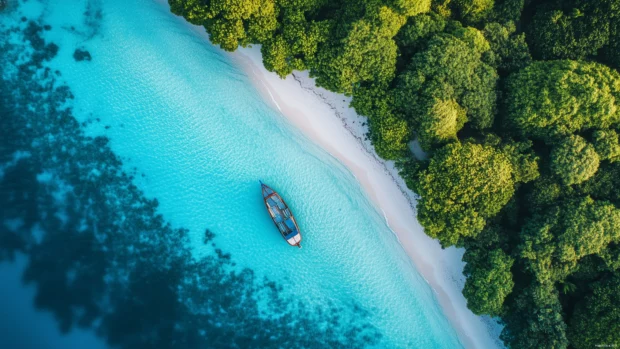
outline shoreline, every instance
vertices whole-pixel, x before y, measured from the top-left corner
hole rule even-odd
[[[483,348],[504,347],[499,338],[500,328],[492,318],[474,315],[467,307],[465,299],[461,292],[465,281],[462,271],[465,264],[461,261],[464,250],[455,248],[441,249],[439,243],[426,235],[416,218],[416,194],[409,190],[395,168],[393,162],[380,159],[365,136],[367,131],[366,118],[358,115],[349,105],[351,98],[340,95],[315,86],[314,79],[310,78],[307,71],[301,72],[297,71],[283,79],[263,67],[259,45],[249,48],[238,48],[234,53],[223,53],[243,71],[268,104],[272,105],[285,119],[312,141],[338,160],[353,174],[377,210],[381,212],[386,222],[417,271],[430,286],[446,317],[456,332],[464,348]],[[190,24],[181,17],[174,16],[205,39],[205,44],[212,45],[204,28]],[[164,6],[169,13],[169,6],[166,0],[154,0]]]
[[[465,299],[461,292],[465,281],[462,271],[465,264],[461,260],[464,250],[455,248],[441,249],[439,243],[426,235],[417,220],[415,206],[417,201],[413,192],[407,188],[395,167],[393,162],[380,159],[373,150],[369,140],[364,139],[367,128],[364,124],[366,120],[349,107],[350,98],[314,86],[314,79],[310,78],[307,71],[294,73],[283,80],[274,73],[269,72],[263,67],[260,49],[256,46],[251,48],[239,48],[235,52],[227,54],[250,78],[256,88],[293,126],[301,130],[309,139],[332,155],[349,169],[380,213],[419,273],[431,287],[446,317],[453,326],[465,348],[484,348],[503,347],[499,338],[499,328],[491,318],[474,315],[467,307]]]

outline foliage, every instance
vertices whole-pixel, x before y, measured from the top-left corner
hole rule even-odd
[[[618,207],[620,207],[620,161],[612,164],[608,163],[602,163],[602,164],[594,177],[578,186],[577,189],[584,194],[600,200],[606,200],[612,202]]]
[[[417,131],[421,139],[425,140],[427,147],[454,137],[467,117],[473,128],[482,129],[492,126],[496,105],[495,87],[498,75],[491,66],[482,61],[482,55],[491,48],[480,31],[472,28],[461,28],[453,34],[437,34],[430,39],[425,50],[414,55],[406,70],[398,76],[394,92],[397,109],[404,114]],[[451,118],[452,122],[445,121]]]
[[[285,22],[282,27],[282,32],[273,37],[266,40],[261,48],[265,67],[270,71],[276,72],[280,77],[284,77],[290,74],[294,70],[305,70],[308,64],[314,61],[320,44],[326,41],[329,28],[329,22],[318,22],[306,23],[303,19],[291,18],[290,22]]]
[[[609,40],[608,44],[601,49],[601,61],[608,64],[616,69],[620,69],[620,5],[616,2],[612,9],[613,10],[611,18],[609,33]]]
[[[209,33],[211,41],[215,44],[219,44],[224,50],[233,51],[239,46],[245,46],[249,44],[262,42],[271,37],[277,26],[277,8],[274,0],[211,0],[208,5],[200,0],[169,0],[172,12],[183,16],[193,24],[204,25]]]
[[[619,137],[616,131],[612,129],[608,130],[598,130],[593,133],[594,146],[602,161],[603,160],[607,160],[611,162],[615,162],[620,160],[620,148]]]
[[[382,6],[376,13],[351,23],[347,34],[342,40],[333,42],[318,53],[316,62],[311,68],[311,74],[316,77],[316,84],[330,90],[350,95],[361,82],[369,82],[386,86],[395,76],[397,54],[398,49],[393,38],[401,27],[405,24],[406,18],[389,8]]]
[[[408,188],[412,188],[418,184],[419,180],[419,176],[421,172],[424,168],[426,164],[413,158],[414,157],[410,157],[403,160],[397,161],[395,165],[399,172],[399,174],[404,180]]]
[[[507,314],[504,318],[505,326],[500,337],[511,348],[566,348],[568,344],[566,333],[566,324],[563,320],[562,308],[557,290],[551,284],[532,284],[521,291],[510,304]]]
[[[496,249],[489,252],[484,250],[468,249],[462,258],[467,264],[464,269],[464,274],[467,278],[464,288],[463,293],[468,303],[468,307],[477,315],[487,314],[495,316],[501,315],[503,304],[505,299],[512,291],[514,284],[510,270],[515,260],[507,255],[500,249]]]
[[[592,286],[592,293],[587,296],[576,305],[574,314],[571,321],[568,333],[572,345],[578,349],[592,348],[604,344],[613,344],[620,343],[620,277],[616,276],[611,279],[599,282]]]
[[[496,0],[495,4],[493,9],[492,20],[501,23],[516,22],[520,20],[523,9],[525,5],[525,0]]]
[[[564,184],[568,185],[577,184],[585,181],[592,177],[598,169],[599,165],[599,157],[592,145],[588,143],[583,137],[572,135],[564,139],[557,145],[553,148],[550,158],[551,171],[562,180]]]
[[[429,236],[439,239],[443,246],[458,245],[463,237],[475,237],[484,228],[487,219],[498,213],[514,193],[513,167],[505,154],[491,147],[472,143],[451,143],[438,150],[431,159],[427,169],[420,174],[420,178],[414,189],[421,197],[418,208],[418,218]]]
[[[407,64],[416,52],[426,49],[429,40],[435,35],[443,32],[451,22],[440,16],[432,12],[430,13],[418,15],[410,18],[405,26],[403,26],[395,38],[395,40],[402,54],[406,59]]]
[[[375,119],[371,117],[369,120],[370,126],[376,131],[371,134],[371,140],[377,153],[382,157],[388,159],[397,159],[403,157],[407,148],[406,140],[409,139],[409,130],[405,121],[389,114],[384,117]]]
[[[515,129],[520,135],[543,139],[547,139],[558,135],[566,135],[595,128],[604,129],[620,123],[620,74],[601,64],[563,60],[565,61],[544,61],[536,62],[508,77],[506,101],[508,124]]]
[[[265,67],[283,78],[295,70],[309,70],[319,86],[352,96],[351,106],[368,120],[368,136],[379,157],[395,160],[402,179],[418,196],[418,218],[428,235],[438,239],[443,246],[465,246],[465,296],[473,312],[500,317],[505,326],[501,336],[508,348],[581,348],[607,339],[603,330],[618,322],[610,308],[617,301],[608,290],[620,266],[620,215],[620,141],[620,0],[363,0],[341,1],[313,0],[169,0],[173,12],[208,30],[212,41],[227,50],[260,43]],[[412,157],[408,145],[416,136],[430,160],[418,161]]]
[[[539,158],[532,149],[532,141],[525,141],[517,142],[510,139],[499,146],[502,152],[507,155],[512,165],[515,182],[519,182],[526,183],[535,180],[539,175],[539,168],[538,166]]]
[[[424,115],[420,116],[417,129],[421,146],[425,149],[429,149],[434,145],[444,143],[451,141],[457,140],[457,133],[464,125],[467,120],[466,111],[454,100],[444,100],[434,99]]]
[[[570,187],[565,187],[552,176],[540,176],[533,184],[527,195],[526,200],[529,204],[528,209],[531,212],[538,212],[543,210],[555,203],[560,201],[566,197],[571,195],[573,191]]]
[[[418,14],[428,12],[431,6],[431,0],[392,0],[391,3],[392,7],[396,9],[401,14],[407,16],[414,16]]]
[[[528,28],[528,37],[535,55],[543,59],[582,59],[594,54],[609,41],[609,19],[611,0],[600,0],[588,1],[570,0],[559,6],[540,6]]]
[[[520,253],[527,267],[540,283],[554,283],[563,280],[575,270],[580,259],[589,255],[601,253],[612,242],[620,242],[620,210],[610,203],[605,201],[595,201],[588,197],[572,200],[558,206],[554,206],[543,213],[535,215],[527,221],[523,228],[522,235],[523,242],[520,248]]]
[[[512,22],[508,22],[505,26],[495,22],[487,24],[484,28],[484,34],[489,43],[491,48],[489,60],[496,66],[500,74],[507,74],[521,69],[530,64],[532,59],[526,42],[524,33],[516,34],[516,25]]]
[[[493,8],[495,0],[454,0],[452,4],[458,14],[458,16],[468,23],[475,23],[485,19],[491,12]]]
[[[372,131],[369,138],[375,149],[380,156],[386,159],[399,159],[405,157],[407,148],[407,143],[410,138],[410,130],[406,122],[397,114],[393,111],[393,96],[387,95],[384,90],[374,87],[363,87],[356,90],[351,104],[360,114],[368,116],[369,126]]]

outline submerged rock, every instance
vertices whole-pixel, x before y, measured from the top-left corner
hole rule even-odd
[[[92,60],[92,56],[87,50],[79,49],[80,48],[76,49],[73,55],[74,59],[79,62],[85,60],[90,61]]]
[[[7,8],[8,4],[8,0],[0,0],[0,11],[5,10],[3,9]]]

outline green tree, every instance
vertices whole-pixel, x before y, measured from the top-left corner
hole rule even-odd
[[[432,105],[426,108],[426,113],[420,116],[420,118],[417,129],[421,146],[425,149],[429,149],[435,145],[457,140],[457,133],[463,126],[467,120],[466,111],[454,100],[442,100],[436,99],[431,102]]]
[[[512,165],[515,182],[528,183],[538,178],[539,174],[539,165],[538,167],[539,158],[533,150],[531,141],[525,141],[517,142],[510,139],[499,145],[503,153],[507,155]]]
[[[595,201],[588,197],[572,200],[549,209],[528,219],[522,230],[522,243],[519,248],[521,257],[527,267],[541,283],[554,283],[564,281],[566,277],[575,271],[579,260],[586,256],[600,253],[606,249],[610,243],[620,241],[620,210],[610,203],[605,201]]]
[[[492,20],[500,23],[517,22],[521,19],[521,14],[525,5],[525,0],[496,0],[495,4],[493,9]]]
[[[609,43],[601,50],[603,61],[616,69],[620,69],[620,1],[616,0],[616,4],[612,6],[612,13],[610,23]]]
[[[587,142],[584,138],[574,135],[565,138],[553,148],[550,157],[550,161],[551,169],[555,175],[559,177],[567,185],[577,184],[585,181],[592,177],[598,169],[599,165],[599,157],[592,145]]]
[[[407,123],[399,114],[395,113],[393,106],[393,102],[394,98],[384,89],[370,86],[372,87],[362,87],[356,90],[351,104],[359,114],[368,116],[370,139],[378,155],[385,159],[389,159],[396,160],[405,157],[407,152],[407,144],[411,138],[411,132]]]
[[[316,84],[330,90],[349,95],[363,82],[386,86],[395,77],[396,63],[398,49],[393,38],[406,21],[406,17],[397,13],[388,7],[382,6],[376,13],[372,13],[368,18],[363,18],[352,23],[345,37],[339,41],[330,40],[329,45],[317,53],[317,61],[311,68],[311,75],[316,77]]]
[[[574,188],[565,186],[561,183],[556,178],[549,175],[539,177],[536,181],[534,181],[532,186],[527,195],[526,200],[529,205],[525,208],[530,212],[539,212],[559,202],[568,197],[571,197],[574,193]]]
[[[283,77],[289,74],[294,70],[304,70],[313,64],[320,45],[329,39],[329,32],[334,23],[333,20],[315,20],[312,15],[327,3],[323,0],[279,0],[280,12],[278,30],[270,37],[261,41],[262,45],[261,50],[265,67]]]
[[[265,68],[270,71],[275,72],[282,78],[290,74],[293,70],[297,70],[301,71],[307,69],[314,61],[320,44],[328,40],[329,22],[316,22],[308,23],[301,19],[299,21],[283,24],[282,32],[265,41],[261,49]]]
[[[593,133],[594,145],[596,151],[599,155],[601,160],[607,160],[611,162],[615,162],[620,160],[620,145],[619,138],[617,132],[612,129],[610,130],[598,130]]]
[[[276,29],[278,12],[274,0],[211,0],[207,2],[200,0],[169,0],[172,12],[183,16],[193,24],[205,26],[212,42],[227,51],[233,51],[239,46],[245,46],[251,43],[258,43],[263,42],[270,38]]]
[[[398,159],[403,157],[406,155],[407,147],[407,142],[410,137],[410,133],[406,121],[403,120],[393,115],[388,114],[381,118],[373,118],[369,119],[369,123],[372,130],[371,135],[371,140],[378,155],[386,159]]]
[[[577,349],[593,348],[602,345],[614,345],[620,343],[620,277],[616,276],[613,278],[596,283],[592,288],[592,293],[587,296],[576,305],[574,313],[570,321],[570,325],[568,333],[572,345]]]
[[[563,349],[568,347],[568,341],[566,335],[566,324],[563,319],[562,308],[557,290],[550,284],[535,284],[521,290],[509,306],[507,315],[503,317],[505,325],[500,337],[505,342],[509,348],[522,349],[535,349],[546,348]]]
[[[516,34],[516,27],[513,22],[509,22],[505,25],[494,22],[486,25],[483,32],[490,45],[491,49],[490,61],[496,66],[500,74],[507,74],[521,69],[530,64],[532,60],[525,38],[524,33]]]
[[[576,187],[579,191],[579,192],[592,197],[598,200],[606,200],[612,202],[617,206],[620,207],[620,162],[608,163],[603,162],[596,174],[589,180]]]
[[[479,22],[487,18],[491,14],[495,1],[496,0],[453,0],[453,6],[458,14],[465,22],[470,23],[474,23]]]
[[[422,14],[409,18],[406,25],[401,28],[395,39],[401,53],[404,57],[405,63],[409,63],[412,55],[420,51],[426,49],[429,40],[437,34],[442,33],[451,22],[440,16],[432,12]]]
[[[543,5],[539,7],[527,29],[527,36],[535,56],[545,60],[554,59],[582,59],[595,54],[609,41],[609,30],[611,5],[615,0],[569,0],[556,6]]]
[[[432,0],[431,5],[431,10],[441,16],[447,18],[452,16],[452,10],[450,4],[451,4],[451,0]]]
[[[454,100],[456,104],[451,102],[452,114],[458,116],[457,121],[448,133],[454,134],[459,129],[463,119],[461,109],[465,111],[466,118],[470,121],[472,127],[478,129],[488,128],[492,125],[496,106],[496,88],[497,74],[493,68],[481,60],[483,54],[489,50],[490,46],[480,31],[472,28],[462,28],[454,34],[439,34],[430,39],[427,49],[414,55],[411,62],[405,71],[398,76],[394,93],[397,108],[411,123],[418,132],[421,139],[433,140],[438,138],[434,133],[436,127],[428,129],[428,125],[443,125],[446,114],[435,114],[435,111],[445,111],[446,109],[437,107],[437,101],[447,101]],[[434,131],[427,135],[423,133],[427,130]],[[437,121],[428,120],[434,117],[439,117]],[[427,127],[420,127],[423,121]]]
[[[544,139],[548,139],[557,135],[566,135],[590,129],[605,129],[620,122],[620,74],[601,64],[564,60],[566,61],[554,61],[536,62],[510,76],[506,84],[506,103],[508,126],[523,136]]]
[[[507,255],[500,249],[495,249],[491,251],[468,249],[463,256],[463,260],[467,263],[464,269],[464,274],[467,278],[463,291],[463,294],[467,300],[468,308],[478,315],[487,314],[493,316],[498,316],[502,314],[504,300],[512,291],[514,284],[511,271],[510,270],[515,260]]]
[[[462,237],[474,237],[484,228],[487,219],[497,214],[513,195],[514,189],[512,166],[507,156],[493,147],[470,143],[451,143],[438,150],[431,159],[427,169],[422,172],[414,189],[421,197],[418,207],[418,218],[428,235],[439,240],[443,246],[460,245]]]
[[[431,0],[390,0],[389,4],[394,8],[401,14],[407,16],[414,16],[418,14],[423,13],[430,11],[431,5]]]

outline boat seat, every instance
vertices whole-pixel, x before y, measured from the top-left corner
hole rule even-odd
[[[291,220],[290,218],[286,220],[285,223],[288,228],[292,230],[295,230],[295,225],[293,223],[292,218]]]
[[[286,238],[287,240],[297,235],[299,233],[296,231],[294,231],[290,233],[285,236],[285,240]]]

